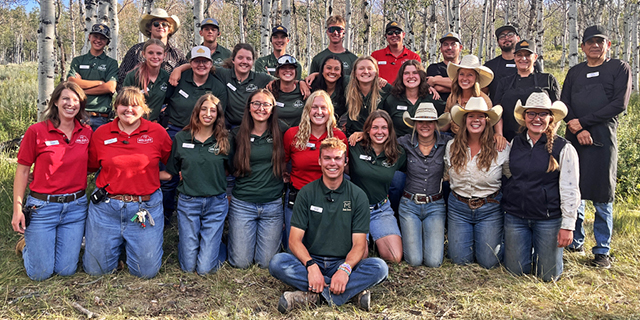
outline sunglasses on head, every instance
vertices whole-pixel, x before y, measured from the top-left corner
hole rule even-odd
[[[297,61],[294,57],[288,56],[281,56],[277,61],[278,64],[280,65],[291,64],[295,65],[297,62]]]
[[[388,31],[387,30],[386,35],[390,36],[395,35],[400,35],[402,32],[402,30],[398,29],[393,29]]]
[[[165,28],[169,27],[169,23],[165,21],[154,21],[153,24],[154,27],[158,27],[163,26],[161,27]]]
[[[339,32],[340,33],[344,31],[344,28],[343,28],[339,26],[331,26],[333,27],[328,27],[328,29],[327,29],[329,33]]]

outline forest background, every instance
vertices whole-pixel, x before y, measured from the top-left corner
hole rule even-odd
[[[14,143],[38,117],[38,106],[46,104],[47,94],[66,72],[71,58],[84,52],[87,27],[97,22],[104,22],[118,32],[107,52],[119,61],[132,44],[144,41],[137,28],[141,15],[154,7],[161,7],[180,18],[182,26],[170,41],[184,52],[200,41],[193,33],[204,16],[216,18],[220,23],[222,45],[229,48],[242,41],[251,43],[262,56],[270,53],[268,40],[270,27],[285,24],[292,34],[288,51],[301,61],[305,74],[312,57],[327,46],[324,22],[329,14],[343,14],[349,23],[345,44],[353,53],[364,55],[386,46],[383,34],[385,23],[394,19],[404,26],[407,47],[419,53],[426,64],[440,60],[437,41],[448,30],[458,31],[463,41],[464,54],[475,54],[485,61],[499,54],[493,30],[507,22],[518,25],[521,37],[534,41],[543,58],[545,71],[554,74],[562,84],[569,67],[584,59],[578,47],[582,31],[589,25],[600,23],[608,29],[613,43],[610,57],[623,59],[632,65],[634,91],[638,91],[638,2],[634,0],[467,0],[361,0],[279,1],[143,0],[42,0],[38,3],[15,0],[0,0],[0,257],[0,319],[86,318],[78,305],[108,319],[155,318],[195,318],[276,319],[284,317],[276,311],[278,297],[287,287],[256,266],[242,271],[226,265],[215,275],[205,277],[182,273],[177,262],[177,229],[169,228],[165,234],[163,267],[155,279],[143,280],[130,276],[126,270],[99,278],[91,277],[80,271],[72,277],[54,277],[43,282],[32,282],[25,274],[21,259],[12,252],[18,235],[11,230],[12,190],[16,151]],[[545,283],[534,277],[514,277],[503,269],[484,270],[476,265],[456,266],[446,260],[441,268],[411,267],[404,263],[391,266],[389,279],[373,290],[373,311],[366,313],[349,304],[334,309],[327,306],[301,310],[288,318],[381,319],[438,319],[453,318],[476,319],[512,318],[525,319],[640,319],[640,127],[640,103],[637,93],[632,96],[627,114],[620,117],[619,142],[618,190],[614,209],[613,268],[607,271],[586,266],[590,255],[565,254],[565,272],[559,282]],[[593,210],[589,206],[586,223],[588,236],[586,247],[593,246],[592,228]]]

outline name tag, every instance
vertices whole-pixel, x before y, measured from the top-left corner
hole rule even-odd
[[[115,143],[117,142],[117,138],[114,138],[110,139],[104,140],[104,145],[106,145],[110,144]]]
[[[276,70],[276,68],[267,68],[265,69],[269,72],[275,72]]]
[[[253,137],[251,137],[250,140],[250,142],[254,142],[255,138]]]
[[[311,205],[310,208],[311,211],[315,211],[316,212],[321,213],[323,212],[323,208],[322,207],[318,207],[318,206]]]
[[[284,107],[285,106],[284,103],[280,102],[277,102],[276,100],[276,106],[280,107]]]
[[[409,108],[406,106],[402,106],[398,105],[397,108],[397,110],[403,110],[405,111]]]
[[[515,68],[516,66],[516,64],[506,64],[505,66],[508,68]]]
[[[237,90],[235,86],[234,87],[231,83],[227,83],[227,87],[231,89],[232,91],[236,91]]]
[[[90,69],[90,65],[79,65],[79,68],[82,69]]]
[[[192,149],[196,146],[194,144],[190,143],[183,143],[182,146],[184,148]]]
[[[315,144],[313,143],[309,143],[309,142],[305,145],[310,148],[314,148],[315,146]]]
[[[189,94],[188,94],[181,89],[180,91],[179,89],[179,94],[183,96],[185,98],[189,98]]]
[[[589,73],[585,76],[588,78],[598,77],[599,75],[599,71],[597,71],[595,72]]]
[[[378,61],[378,65],[385,65],[388,63],[385,61]]]
[[[48,146],[50,146],[59,145],[59,141],[57,140],[54,140],[50,141],[45,141],[45,145]]]
[[[365,155],[361,155],[360,154],[359,159],[367,161],[371,161],[371,156]]]

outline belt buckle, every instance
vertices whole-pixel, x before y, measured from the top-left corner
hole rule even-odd
[[[64,203],[66,199],[66,196],[58,196],[57,198],[57,202],[60,203]]]
[[[426,195],[420,194],[414,194],[413,196],[413,200],[415,204],[422,205],[420,204],[425,204],[429,203],[428,198]],[[425,201],[420,201],[419,199],[420,197],[424,197]]]
[[[472,198],[468,200],[468,206],[473,210],[477,209],[481,207],[485,204],[484,201],[484,199],[480,198]]]
[[[126,202],[133,202],[134,200],[134,196],[132,195],[122,195],[123,201]]]

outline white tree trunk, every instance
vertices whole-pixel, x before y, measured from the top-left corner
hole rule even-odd
[[[451,15],[450,0],[443,0],[444,10],[444,17],[445,21],[444,22],[447,29],[447,31],[453,31],[451,27],[451,22],[452,18]]]
[[[565,66],[567,58],[567,49],[566,44],[568,31],[567,14],[568,11],[567,6],[567,0],[563,0],[563,29],[562,36],[561,40],[562,54],[560,61],[560,64],[563,74],[565,70]]]
[[[269,38],[270,34],[270,20],[271,0],[262,0],[262,13],[260,29],[260,56],[265,56],[269,54],[270,44]]]
[[[306,15],[307,31],[307,44],[305,69],[307,69],[308,71],[312,58],[312,34],[311,27],[312,23],[311,18],[311,0],[307,0],[307,11]]]
[[[85,0],[85,28],[84,45],[81,54],[86,54],[90,49],[90,44],[88,41],[88,36],[92,26],[96,23],[97,19],[97,4],[95,0]]]
[[[406,35],[405,40],[405,44],[409,49],[410,50],[415,52],[416,51],[415,46],[415,37],[413,27],[413,21],[410,21],[410,14],[408,8],[406,8],[405,11],[404,19],[405,24],[404,28]]]
[[[76,23],[74,14],[73,5],[74,1],[73,0],[69,0],[70,29],[71,37],[71,56],[74,57],[76,56],[76,40],[75,27],[75,23]]]
[[[51,94],[54,89],[54,69],[55,55],[54,50],[55,28],[54,20],[55,16],[54,0],[40,0],[40,24],[38,32],[38,114],[38,120],[42,120],[43,112],[47,105]]]
[[[352,38],[351,33],[352,25],[351,27],[352,9],[352,4],[351,0],[345,0],[345,21],[346,19],[345,34],[344,47],[349,50],[353,49],[352,48]]]
[[[455,32],[459,34],[460,34],[461,31],[460,26],[460,1],[458,0],[452,0],[451,5],[451,14],[452,20],[450,23],[450,29]]]
[[[201,23],[204,19],[204,0],[193,0],[193,26],[194,34],[192,46],[196,46],[201,44],[203,41],[202,35],[201,37],[199,33]]]
[[[286,29],[290,31],[291,29],[291,0],[282,0],[281,4],[282,6],[282,13],[281,18],[282,16],[282,24]]]
[[[108,13],[109,7],[109,1],[107,0],[98,0],[97,18],[96,23],[101,23],[107,25],[108,25],[109,19]]]
[[[111,41],[109,47],[109,56],[114,59],[118,61],[118,54],[119,32],[118,5],[117,0],[109,0],[109,17],[111,29]]]
[[[430,34],[431,34],[429,43],[431,47],[429,50],[429,63],[436,63],[438,59],[438,36],[437,31],[438,33],[437,26],[437,11],[435,1],[432,1],[429,7],[428,14]]]
[[[480,35],[479,39],[478,52],[477,56],[482,63],[484,55],[483,49],[484,51],[484,46],[486,39],[486,35],[488,8],[489,0],[484,0],[484,2],[482,12],[482,20],[480,28]]]
[[[239,42],[241,43],[245,43],[244,19],[243,14],[243,2],[242,0],[238,0],[237,3],[238,9],[238,13],[239,33]]]
[[[631,38],[632,40],[632,44],[634,48],[632,70],[632,87],[634,92],[638,92],[639,84],[638,84],[640,68],[640,51],[640,46],[638,42],[639,35],[638,34],[639,29],[638,26],[638,3],[632,3],[631,5],[632,11],[628,13],[632,16],[632,34]]]
[[[365,30],[365,36],[363,40],[363,44],[365,51],[365,55],[371,55],[371,29],[370,8],[371,6],[369,0],[362,0],[362,14],[364,22]]]
[[[144,0],[143,3],[141,14],[144,15],[144,14],[148,14],[151,12],[152,6],[154,0]],[[144,35],[140,32],[138,32],[138,42],[144,42],[145,40],[145,35]]]
[[[536,17],[537,15],[536,24],[536,38],[535,36],[536,48],[537,53],[539,56],[538,63],[541,69],[544,70],[544,48],[543,44],[544,38],[544,33],[543,10],[544,5],[543,0],[532,0],[537,2],[536,9]]]
[[[280,24],[278,21],[279,21],[279,12],[278,12],[280,1],[278,0],[275,0],[271,1],[271,14],[270,12],[271,24],[272,26],[276,26]]]
[[[631,19],[631,15],[625,14],[623,21],[623,60],[628,62],[630,57],[630,49],[632,46],[630,45]],[[629,2],[625,2],[625,8],[624,12],[626,13],[630,12],[630,6]]]
[[[579,39],[577,25],[577,0],[568,0],[569,2],[568,20],[569,42],[569,67],[572,67],[578,64],[578,47]]]
[[[494,37],[495,32],[495,28],[496,4],[497,0],[491,0],[490,15],[489,14],[490,20],[489,26],[487,29],[487,56],[486,60],[494,59],[496,49],[497,41]]]

